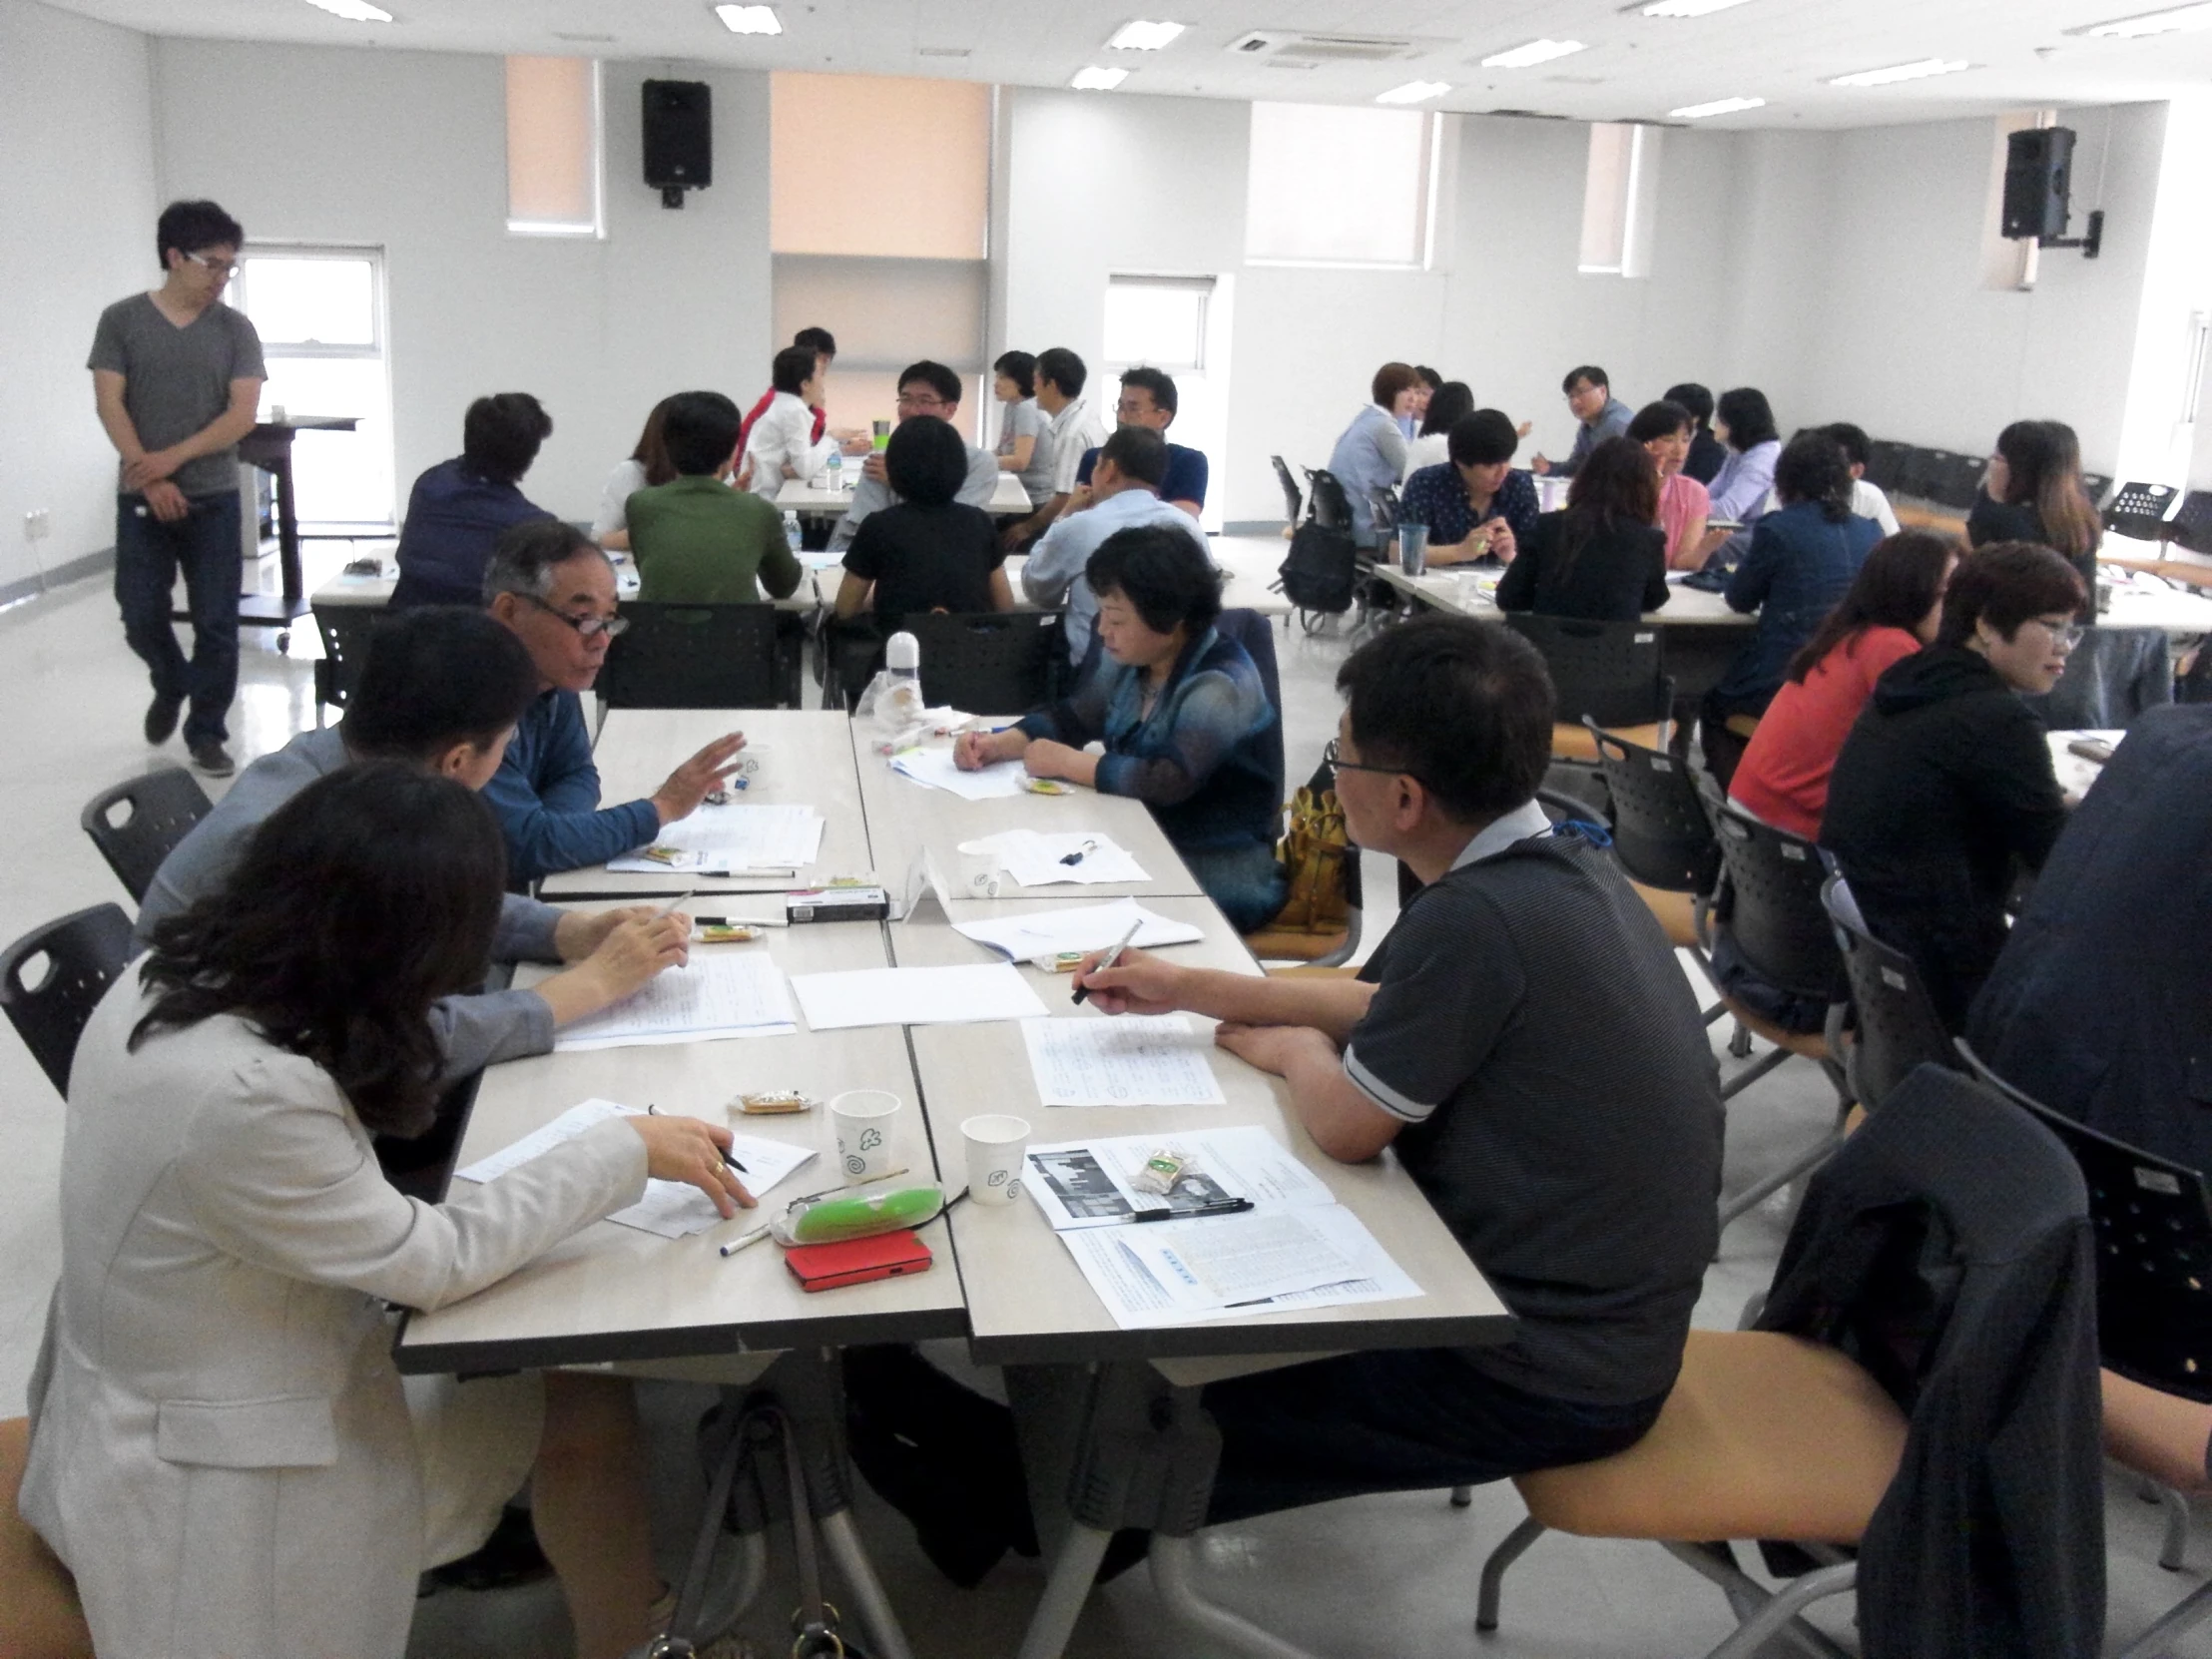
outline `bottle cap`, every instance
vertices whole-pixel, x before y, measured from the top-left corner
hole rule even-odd
[[[898,671],[917,671],[919,663],[919,648],[917,638],[909,632],[900,631],[891,635],[886,643],[884,660],[887,668]]]

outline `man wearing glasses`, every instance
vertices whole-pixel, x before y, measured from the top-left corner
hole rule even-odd
[[[580,531],[556,519],[519,524],[501,536],[485,573],[485,596],[490,614],[522,640],[536,668],[539,691],[515,728],[498,771],[481,792],[506,833],[510,881],[518,885],[550,873],[600,863],[651,842],[664,825],[686,818],[734,771],[746,738],[734,732],[708,745],[676,769],[651,797],[612,807],[600,807],[600,784],[579,697],[595,683],[612,638],[627,626],[617,615],[613,568],[602,550]]]
[[[955,422],[962,394],[961,378],[946,365],[925,359],[908,365],[898,376],[896,414],[900,422],[918,415],[934,416],[949,422]],[[869,454],[847,510],[835,528],[828,547],[840,552],[849,546],[860,522],[873,512],[900,500],[889,484],[881,450]],[[967,472],[955,500],[988,511],[996,489],[999,468],[997,456],[969,442]]]
[[[175,731],[190,699],[183,733],[195,767],[214,777],[229,776],[236,766],[227,749],[227,712],[237,688],[241,542],[237,444],[253,429],[266,370],[259,334],[245,315],[221,302],[245,237],[241,226],[213,201],[171,203],[158,221],[157,252],[166,273],[162,286],[111,304],[100,315],[90,356],[98,415],[120,458],[115,591],[130,646],[149,666],[154,695],[142,725],[148,743],[163,745]],[[189,664],[171,626],[171,593],[181,566],[195,631]]]
[[[1123,371],[1115,414],[1118,427],[1144,427],[1164,434],[1178,414],[1179,395],[1173,378],[1160,369],[1140,365]],[[1203,511],[1209,480],[1209,464],[1203,451],[1168,442],[1168,471],[1159,491],[1160,498],[1197,520]],[[1091,479],[1100,451],[1094,448],[1084,454],[1076,472],[1076,488],[1065,512],[1079,512],[1092,504]]]

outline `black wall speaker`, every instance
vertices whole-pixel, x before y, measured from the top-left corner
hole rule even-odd
[[[681,207],[683,190],[710,187],[713,175],[711,89],[707,83],[649,80],[642,84],[644,180],[648,186],[662,191],[665,205]]]
[[[2009,135],[2003,195],[2001,233],[2007,239],[2054,239],[2063,237],[2067,228],[2071,162],[2076,136],[2072,129],[2055,128],[2022,130]]]

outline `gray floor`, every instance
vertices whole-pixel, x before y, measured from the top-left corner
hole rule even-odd
[[[1722,1597],[1651,1546],[1544,1538],[1507,1578],[1504,1630],[1480,1641],[1472,1633],[1474,1578],[1484,1553],[1521,1515],[1510,1486],[1485,1489],[1469,1511],[1450,1510],[1440,1492],[1357,1500],[1219,1529],[1205,1537],[1206,1586],[1225,1603],[1322,1655],[1399,1659],[1400,1655],[1613,1656],[1702,1653],[1729,1628]],[[0,818],[0,939],[76,907],[126,897],[76,825],[81,804],[99,787],[182,755],[149,753],[137,734],[147,690],[101,582],[91,580],[0,614],[0,699],[15,710],[8,749],[15,805]],[[0,1416],[18,1410],[58,1259],[55,1196],[60,1102],[19,1043],[0,1035]],[[862,1528],[921,1656],[1010,1654],[1043,1578],[1036,1563],[1005,1562],[973,1593],[950,1588],[920,1558],[902,1521],[863,1494]],[[568,1650],[557,1594],[543,1586],[485,1596],[447,1592],[422,1603],[412,1653],[419,1659],[560,1656]],[[1826,1086],[1811,1066],[1793,1063],[1738,1098],[1730,1117],[1727,1188],[1740,1189],[1817,1136],[1832,1111]],[[2190,1567],[2175,1575],[2157,1568],[2158,1514],[2115,1481],[2109,1502],[2112,1629],[2124,1639],[2202,1578],[2212,1539],[2193,1540]],[[309,628],[280,656],[266,633],[249,631],[233,738],[243,763],[312,723]],[[1278,631],[1293,780],[1312,771],[1337,718],[1332,679],[1348,648],[1338,637]],[[1163,1622],[1148,1580],[1137,1571],[1094,1596],[1071,1653],[1195,1659],[1213,1650]],[[656,1480],[671,1568],[685,1543],[699,1480],[688,1433],[706,1396],[698,1389],[649,1389]],[[1746,1297],[1770,1277],[1788,1217],[1779,1205],[1749,1215],[1729,1231],[1698,1311],[1701,1326],[1732,1328]],[[1385,931],[1395,900],[1390,867],[1368,860],[1369,939]],[[780,1574],[745,1627],[772,1647],[792,1595]],[[2212,1629],[2174,1651],[2212,1656]],[[1848,1612],[1824,1621],[1848,1638]],[[343,550],[314,549],[326,568]]]

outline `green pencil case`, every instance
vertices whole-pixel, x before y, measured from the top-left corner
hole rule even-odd
[[[795,1200],[771,1222],[771,1236],[784,1247],[838,1243],[925,1225],[943,1210],[946,1200],[943,1187],[934,1181],[842,1190],[815,1197]]]

